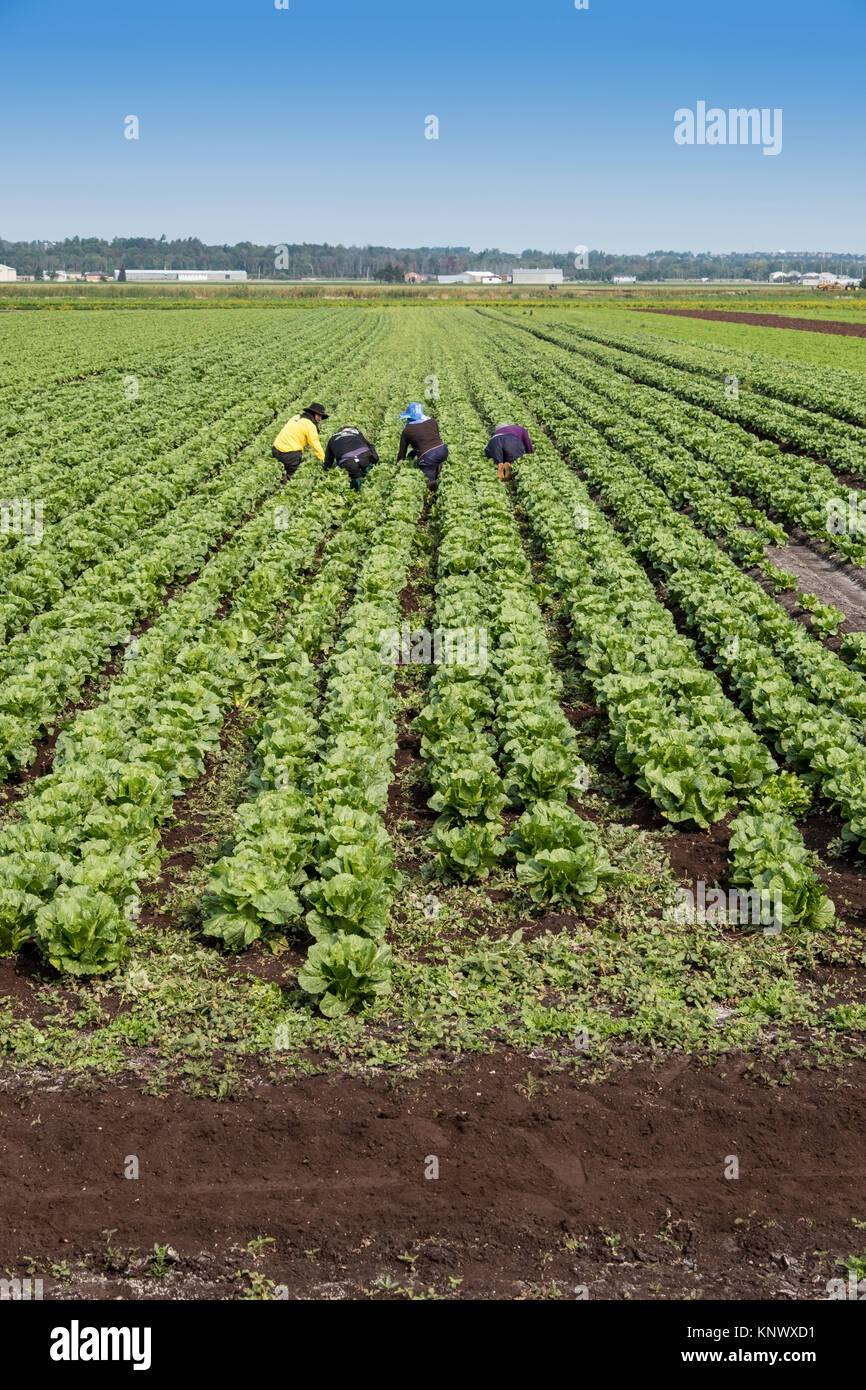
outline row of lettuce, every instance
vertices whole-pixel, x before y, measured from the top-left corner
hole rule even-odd
[[[572,458],[615,515],[629,548],[616,538],[615,582],[619,587],[630,570],[648,598],[651,591],[644,564],[663,575],[668,598],[684,617],[704,658],[709,658],[788,771],[773,776],[765,743],[755,744],[753,731],[729,700],[726,704],[750,733],[733,737],[718,705],[713,712],[709,740],[723,746],[725,758],[700,756],[701,739],[669,752],[674,762],[654,789],[644,770],[639,775],[671,819],[682,819],[682,808],[662,805],[665,791],[677,798],[692,785],[691,819],[710,825],[743,800],[751,782],[748,812],[787,813],[787,829],[768,822],[768,864],[810,863],[792,819],[803,815],[817,789],[843,818],[843,834],[861,854],[866,852],[866,785],[862,757],[863,679],[811,636],[685,517],[628,457],[615,451],[563,401],[553,398],[535,383],[516,345],[491,345],[491,354],[505,377],[549,424],[561,449]],[[568,489],[587,524],[576,536],[572,516],[565,520],[572,564],[582,555],[595,582],[603,573],[603,555],[614,532],[556,449],[551,461],[558,475],[557,491]],[[657,708],[632,746],[617,753],[623,771],[644,764],[647,746],[666,726],[672,741],[686,733]],[[682,676],[684,652],[672,644],[682,641],[668,612],[652,665],[666,660],[663,645]],[[709,674],[689,641],[697,666],[691,713],[708,709],[701,683]],[[626,693],[645,692],[645,674],[639,662]],[[736,878],[743,848],[742,836],[732,841]],[[600,673],[613,648],[606,640]],[[590,653],[582,653],[591,674],[595,660]],[[796,906],[799,897],[789,885],[787,899]],[[631,655],[624,658],[624,676],[631,670]],[[600,701],[605,704],[609,688],[599,688]],[[641,631],[652,631],[642,613]],[[819,917],[830,907],[819,903]],[[781,856],[780,843],[792,846]],[[551,458],[546,441],[541,452]],[[628,735],[632,718],[621,732]]]
[[[346,525],[326,545],[321,569],[282,638],[286,661],[272,670],[265,693],[255,760],[257,794],[239,812],[234,850],[214,867],[205,901],[205,933],[233,950],[285,929],[306,929],[314,941],[297,981],[329,1017],[368,1003],[389,989],[390,949],[385,940],[393,898],[401,883],[385,821],[397,736],[394,714],[396,654],[387,635],[400,632],[400,592],[405,585],[425,489],[420,474],[384,464],[375,471]],[[558,702],[562,687],[553,667],[529,565],[507,496],[481,453],[484,428],[466,404],[439,402],[445,433],[462,441],[443,475],[431,520],[437,546],[435,633],[464,644],[462,653],[433,665],[417,727],[428,774],[431,806],[438,813],[428,845],[439,875],[466,881],[486,876],[502,862],[515,861],[518,879],[538,902],[575,904],[599,897],[616,875],[595,826],[568,806],[583,784],[574,736]],[[339,597],[352,593],[334,638]],[[506,835],[503,810],[521,811]]]
[[[555,446],[538,429],[535,454],[515,465],[516,491],[547,561],[551,581],[565,606],[579,663],[609,719],[617,763],[675,824],[708,827],[736,810],[730,867],[732,883],[782,896],[782,925],[820,925],[834,911],[815,876],[815,858],[807,851],[795,822],[811,799],[807,783],[815,776],[799,762],[795,771],[784,771],[744,713],[726,696],[719,676],[704,664],[705,648],[679,633],[669,608],[659,600],[643,563],[593,500],[588,489]],[[467,330],[466,347],[471,395],[486,422],[496,421],[505,406],[533,405],[539,418],[552,421],[569,415],[568,408],[534,383],[521,350],[491,339],[484,355],[471,352],[472,335]],[[648,536],[659,535],[658,558],[680,547],[684,574],[697,572],[695,555],[681,547],[690,534],[705,541],[657,490],[646,523]],[[591,479],[603,493],[620,465],[619,458],[588,430],[572,452],[584,470],[590,456],[598,463]],[[699,563],[709,566],[713,550],[734,574],[750,584],[710,541]],[[807,644],[819,662],[829,655],[795,623],[791,623]],[[683,522],[675,537],[664,530],[668,515]],[[628,480],[637,494],[646,481],[636,468]],[[756,584],[751,587],[779,617],[786,617]],[[726,606],[733,625],[740,611],[735,599]],[[858,836],[858,825],[848,824],[848,835]],[[836,661],[843,679],[850,673]]]
[[[110,971],[124,958],[137,915],[139,888],[156,874],[164,852],[158,830],[170,818],[175,798],[202,774],[207,756],[217,748],[226,713],[232,704],[260,698],[272,672],[298,651],[294,635],[283,641],[292,613],[311,623],[311,582],[329,535],[338,537],[344,520],[362,516],[340,470],[325,475],[315,462],[305,464],[288,485],[274,493],[276,462],[270,460],[258,480],[248,461],[246,486],[268,495],[268,504],[241,526],[202,567],[196,579],[169,601],[128,649],[125,663],[101,704],[80,713],[58,740],[52,772],[34,781],[17,817],[0,832],[0,948],[9,951],[30,939],[56,968],[85,975]],[[407,389],[399,374],[411,343],[396,333],[393,344],[396,385],[389,387],[380,363],[346,364],[329,378],[332,393],[374,426],[386,415],[396,415],[397,395]],[[117,613],[100,646],[107,648],[128,625],[131,609]],[[339,604],[333,566],[316,592]],[[377,490],[371,490],[365,514],[371,519],[388,481],[384,472]],[[353,562],[357,536],[351,530],[343,543],[343,566]],[[134,584],[129,595],[140,608],[146,600]],[[423,487],[420,476],[411,472],[408,486]],[[93,655],[83,643],[82,654],[92,668]],[[249,490],[246,510],[259,499]],[[404,518],[403,533],[415,534]]]
[[[440,873],[466,880],[485,876],[501,862],[514,860],[518,879],[536,901],[574,906],[586,899],[597,900],[616,877],[597,827],[568,806],[586,785],[586,771],[579,758],[574,733],[560,705],[562,683],[552,661],[536,587],[508,496],[482,452],[488,432],[467,400],[449,395],[441,403],[440,415],[446,432],[461,441],[460,453],[444,471],[436,507],[437,568],[435,598],[435,629],[464,646],[434,667],[423,707],[415,722],[432,792],[429,804],[438,814],[430,841]],[[504,811],[520,813],[505,832]]]
[[[683,514],[628,453],[609,448],[604,438],[567,399],[551,397],[535,374],[535,364],[528,368],[517,341],[495,347],[503,373],[542,414],[556,436],[614,511],[637,553],[664,577],[666,589],[708,655],[740,699],[758,728],[771,739],[780,755],[836,808],[843,818],[843,836],[866,854],[866,761],[863,757],[863,722],[866,717],[866,680],[794,619]]]
[[[234,950],[289,927],[306,927],[314,940],[298,983],[319,1000],[323,1012],[331,1017],[368,1002],[389,988],[390,948],[384,943],[393,895],[400,883],[384,821],[397,736],[394,709],[395,666],[382,657],[383,634],[400,625],[400,595],[405,585],[426,489],[421,474],[384,463],[377,468],[346,523],[325,548],[321,570],[281,638],[282,659],[269,672],[256,750],[256,795],[239,811],[234,851],[216,864],[205,898],[205,933]]]
[[[257,435],[270,444],[275,430],[274,420],[292,396],[303,391],[315,366],[329,372],[374,350],[383,330],[378,323],[368,339],[359,326],[344,338],[333,333],[334,324],[316,320],[299,330],[287,359],[270,340],[256,351],[248,341],[212,350],[204,362],[196,355],[187,386],[184,375],[151,405],[152,387],[143,381],[141,393],[126,401],[121,383],[115,378],[111,404],[93,409],[98,425],[74,458],[67,440],[14,442],[8,479],[0,471],[0,496],[26,498],[31,525],[0,537],[0,641],[8,641],[38,614],[50,609],[78,582],[80,600],[86,603],[92,571],[110,559],[133,562],[143,543],[156,543],[175,519],[178,506],[218,479],[220,473]],[[60,415],[82,432],[91,410],[64,403]],[[133,441],[112,439],[111,423],[128,418]],[[39,534],[32,535],[36,503],[39,507]]]
[[[102,703],[82,713],[58,739],[52,772],[36,781],[22,806],[20,818],[0,832],[0,944],[9,951],[31,937],[55,968],[85,975],[113,969],[124,956],[139,885],[157,872],[160,860],[159,826],[170,816],[175,798],[203,771],[207,754],[218,748],[226,710],[254,680],[259,664],[269,657],[277,606],[291,600],[345,498],[333,480],[317,478],[309,470],[290,487],[294,522],[289,536],[275,533],[271,515],[262,514],[221,550],[195,583],[140,639],[135,654]],[[237,597],[228,615],[219,617],[223,600],[234,588]]]
[[[51,406],[57,402],[57,389],[67,384],[92,386],[105,376],[141,369],[171,376],[175,361],[195,345],[209,345],[218,339],[234,337],[243,321],[243,311],[227,311],[210,315],[167,313],[148,314],[135,311],[109,315],[63,312],[6,314],[0,347],[0,404],[10,406],[0,425],[0,438],[16,432],[18,415],[35,409],[38,420],[51,419]]]
[[[866,426],[866,381],[860,373],[840,368],[786,361],[739,345],[735,348],[712,344],[669,340],[672,334],[687,335],[695,329],[694,321],[666,317],[658,321],[659,334],[646,331],[642,321],[635,319],[625,327],[618,313],[614,324],[603,311],[574,316],[573,326],[594,340],[715,381],[722,380],[770,398],[774,404],[785,402],[855,425]],[[571,322],[571,315],[556,317]]]
[[[492,424],[534,409],[537,453],[515,465],[515,493],[569,626],[575,656],[609,719],[617,763],[675,824],[708,827],[733,812],[731,881],[780,902],[778,927],[819,926],[833,914],[797,825],[815,786],[843,815],[845,836],[866,854],[866,785],[861,765],[866,692],[855,649],[849,667],[790,618],[715,542],[722,538],[740,562],[768,566],[763,548],[785,534],[727,484],[721,449],[689,477],[688,458],[651,426],[614,417],[603,371],[584,387],[553,340],[526,354],[526,334],[458,310],[434,362],[446,387],[436,409],[452,449],[431,516],[436,543],[435,627],[475,648],[469,658],[435,664],[417,723],[435,820],[428,846],[439,874],[469,881],[510,863],[535,901],[573,906],[599,899],[618,877],[597,827],[576,809],[585,778],[548,643],[542,602],[510,499],[481,450]],[[343,479],[308,463],[280,493],[267,431],[241,456],[167,513],[166,522],[88,570],[0,654],[13,691],[0,709],[0,745],[8,770],[27,765],[40,731],[80,691],[135,622],[157,609],[168,584],[203,567],[197,579],[167,604],[135,643],[102,704],[81,713],[58,740],[53,771],[35,782],[18,818],[0,833],[0,951],[32,941],[56,968],[86,975],[110,971],[125,957],[142,884],[155,877],[164,854],[159,832],[180,793],[200,777],[233,701],[259,706],[251,797],[238,812],[231,851],[215,864],[204,900],[204,933],[230,950],[294,929],[313,939],[298,983],[330,1017],[370,1003],[389,990],[390,950],[384,939],[400,880],[385,820],[397,738],[394,662],[383,658],[383,635],[397,630],[426,491],[418,470],[384,462],[356,497]],[[425,375],[427,343],[407,326],[389,329],[389,359],[351,368],[356,340],[301,342],[296,371],[327,365],[331,394],[375,424],[383,458],[397,445],[396,407]],[[683,636],[646,571],[658,573],[691,635]],[[267,496],[270,502],[201,566],[207,552]],[[375,319],[364,341],[370,351],[382,329]],[[569,459],[601,496],[599,507]],[[677,510],[686,498],[695,520]]]
[[[645,344],[640,352],[633,350],[629,335],[617,335],[581,321],[579,327],[567,325],[544,329],[581,357],[608,367],[625,377],[663,391],[739,425],[752,434],[816,458],[826,459],[833,467],[863,475],[866,467],[866,428],[800,405],[789,404],[775,395],[765,395],[721,378],[715,380],[681,366],[670,366],[656,354],[651,357]],[[734,369],[725,376],[737,377]]]
[[[5,778],[33,761],[38,734],[80,697],[88,682],[97,675],[114,650],[124,645],[137,624],[159,609],[166,591],[196,575],[209,554],[273,493],[282,475],[282,465],[271,457],[275,400],[263,409],[268,423],[262,428],[262,405],[236,407],[230,432],[221,439],[208,435],[187,451],[189,461],[176,468],[181,493],[168,482],[154,489],[165,500],[170,492],[175,502],[153,525],[143,527],[118,515],[112,519],[117,549],[103,544],[103,554],[72,580],[52,567],[64,564],[50,546],[41,561],[42,546],[36,547],[30,602],[51,603],[0,649],[0,777]],[[319,346],[300,343],[283,371],[284,392],[301,394],[311,373],[324,359],[336,397],[354,390],[360,373],[358,344],[340,341],[323,356]],[[367,357],[358,389],[381,410],[381,392]],[[16,620],[20,626],[26,616],[19,609]],[[85,545],[90,559],[92,542]],[[36,587],[37,574],[45,581]],[[123,506],[120,488],[117,506]]]
[[[719,379],[702,405],[691,404],[661,382],[646,386],[633,379],[618,360],[610,363],[585,356],[582,339],[576,339],[565,329],[537,325],[534,320],[515,321],[534,345],[529,361],[537,376],[542,372],[548,385],[616,448],[632,455],[668,493],[677,506],[689,506],[697,523],[725,542],[743,563],[760,567],[781,587],[791,584],[789,576],[768,564],[764,545],[784,545],[788,538],[782,525],[798,529],[844,559],[861,566],[866,562],[866,507],[862,528],[856,525],[859,494],[844,486],[831,469],[804,454],[783,450],[772,439],[757,438],[740,424],[719,416],[715,408],[725,404],[723,380]],[[866,468],[866,429],[859,447],[860,468]],[[767,510],[781,520],[771,523]]]

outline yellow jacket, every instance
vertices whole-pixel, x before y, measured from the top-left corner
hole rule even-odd
[[[283,427],[274,442],[274,447],[285,453],[303,452],[306,446],[311,447],[320,461],[324,462],[325,454],[320,442],[318,431],[315,422],[296,414]]]

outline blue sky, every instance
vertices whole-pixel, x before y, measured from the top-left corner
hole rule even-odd
[[[580,243],[608,251],[802,249],[866,250],[866,181],[864,175],[866,0],[590,0],[586,11],[565,0],[291,0],[279,11],[272,0],[149,0],[142,6],[107,0],[0,2],[4,57],[0,118],[4,141],[0,187],[0,237],[59,239],[67,235],[198,235],[208,242],[298,241],[566,250]],[[677,146],[673,112],[702,100],[710,106],[783,109],[783,149],[775,158],[752,146]],[[124,139],[124,117],[138,115],[140,139]],[[439,117],[439,139],[425,139],[425,116]]]

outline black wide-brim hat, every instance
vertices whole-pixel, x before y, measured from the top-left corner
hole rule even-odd
[[[323,420],[327,420],[329,417],[323,405],[319,403],[313,403],[306,408],[307,413],[320,415]]]

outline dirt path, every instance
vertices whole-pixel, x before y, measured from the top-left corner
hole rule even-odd
[[[821,602],[834,604],[844,613],[846,620],[843,631],[866,631],[866,572],[849,565],[834,561],[818,553],[810,546],[806,537],[795,532],[786,547],[768,547],[768,556],[774,564],[794,575],[803,591],[815,594]],[[794,606],[792,601],[786,607]]]
[[[866,337],[866,322],[849,322],[829,320],[787,317],[783,315],[714,310],[673,309],[639,307],[633,311],[643,313],[653,313],[729,322],[857,337]]]
[[[810,1071],[759,1078],[737,1057],[710,1069],[683,1056],[655,1066],[641,1064],[589,1085],[590,1063],[579,1064],[578,1074],[529,1078],[532,1060],[502,1053],[445,1064],[442,1070],[395,1087],[382,1078],[303,1078],[277,1086],[252,1083],[243,1101],[222,1104],[175,1095],[161,1099],[115,1085],[95,1094],[42,1084],[1,1095],[0,1181],[4,1195],[0,1271],[46,1273],[46,1297],[233,1298],[260,1276],[288,1289],[289,1297],[354,1298],[388,1278],[405,1287],[473,1298],[574,1296],[583,1285],[591,1298],[702,1298],[824,1299],[838,1260],[862,1253],[866,1238],[851,1222],[866,1217],[862,1136],[866,1127],[866,1062],[835,1074]],[[154,1243],[171,1247],[163,1277],[147,1269]],[[72,1283],[50,1277],[50,1264],[68,1261]],[[132,1155],[139,1163],[138,1180],[123,1177]],[[259,1236],[274,1242],[247,1248]]]

